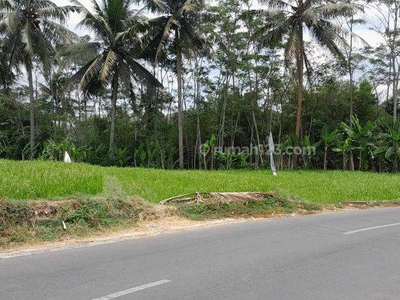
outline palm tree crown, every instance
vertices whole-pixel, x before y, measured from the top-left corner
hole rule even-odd
[[[113,156],[113,152],[116,110],[116,105],[120,82],[126,91],[132,92],[133,85],[132,82],[144,79],[151,84],[160,86],[160,84],[154,77],[136,58],[142,49],[141,40],[141,32],[145,20],[141,15],[140,11],[132,10],[130,0],[103,0],[99,3],[93,0],[94,13],[90,12],[84,5],[77,1],[73,1],[81,10],[84,14],[84,18],[78,25],[86,28],[95,34],[94,42],[86,41],[68,46],[60,50],[59,56],[64,58],[66,63],[86,60],[78,71],[71,79],[78,81],[80,90],[85,89],[94,81],[100,82],[104,85],[111,83],[112,88],[111,103],[111,117],[110,140],[109,146],[111,159]]]
[[[285,39],[285,58],[287,65],[293,57],[296,62],[297,75],[299,88],[298,93],[298,101],[295,136],[300,137],[301,127],[301,115],[303,96],[303,79],[304,63],[308,69],[310,66],[305,50],[304,31],[308,30],[309,34],[323,47],[327,48],[334,56],[340,59],[345,59],[342,51],[343,47],[348,47],[345,38],[348,32],[331,21],[333,18],[343,16],[350,16],[361,10],[362,6],[352,3],[315,0],[300,0],[294,1],[272,0],[262,0],[272,11],[266,11],[270,21],[266,23],[262,29],[258,31],[256,35],[263,45],[269,45],[281,42]]]
[[[35,55],[43,65],[46,71],[50,68],[51,62],[51,56],[55,51],[55,47],[61,45],[69,43],[76,38],[75,34],[63,26],[70,13],[78,11],[78,8],[74,6],[67,6],[59,7],[51,1],[47,0],[4,0],[2,7],[3,22],[6,28],[6,37],[4,41],[4,45],[9,47],[12,54],[11,59],[12,62],[22,59],[26,56],[31,56]]]
[[[203,49],[205,44],[205,39],[197,26],[200,20],[205,5],[203,0],[167,0],[163,1],[151,0],[145,0],[147,7],[150,11],[158,16],[151,20],[150,21],[151,31],[149,37],[152,39],[146,49],[149,55],[153,54],[153,59],[157,60],[165,49],[168,42],[173,41],[180,44],[185,54],[189,54],[189,50]],[[171,33],[176,31],[179,33],[178,37],[179,41],[175,40],[176,36],[171,36]]]
[[[0,16],[3,18],[0,21],[0,30],[4,35],[2,48],[7,50],[7,56],[9,59],[9,68],[17,68],[21,65],[25,66],[27,72],[29,85],[30,111],[30,140],[31,156],[33,156],[35,149],[35,131],[34,133],[35,122],[32,69],[33,71],[33,61],[37,61],[43,65],[44,75],[48,76],[51,66],[51,59],[57,46],[69,43],[77,36],[62,25],[70,13],[79,10],[74,6],[67,6],[59,7],[51,1],[47,0],[4,0],[0,2]]]

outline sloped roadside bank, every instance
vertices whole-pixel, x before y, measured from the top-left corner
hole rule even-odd
[[[400,201],[366,202],[344,202],[338,205],[324,205],[295,200],[283,197],[273,191],[268,193],[196,193],[168,199],[163,205],[151,204],[139,198],[134,198],[116,193],[110,197],[105,195],[97,197],[69,199],[60,201],[0,201],[0,244],[1,252],[9,252],[17,248],[58,243],[62,245],[115,240],[149,236],[183,230],[232,222],[239,222],[256,218],[267,218],[291,215],[307,214],[353,208],[363,208],[389,206],[398,206]]]

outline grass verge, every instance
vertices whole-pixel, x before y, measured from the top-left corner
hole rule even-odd
[[[72,198],[60,201],[28,201],[0,200],[0,248],[7,248],[29,242],[40,242],[81,237],[113,227],[125,227],[135,225],[138,221],[157,217],[154,206],[143,200],[138,198],[133,198],[125,195],[114,178],[107,178],[105,185],[106,189],[101,195],[94,197],[90,197]]]
[[[337,209],[332,205],[324,205],[295,200],[283,197],[273,191],[269,193],[216,193],[206,194],[207,197],[199,199],[199,194],[191,201],[186,198],[183,202],[177,201],[173,204],[183,217],[193,220],[199,221],[212,219],[231,218],[267,217],[281,215],[285,215],[294,213],[299,214],[308,214],[327,209]]]

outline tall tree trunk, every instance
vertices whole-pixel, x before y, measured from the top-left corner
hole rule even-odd
[[[35,108],[33,78],[33,70],[32,61],[30,57],[26,57],[26,68],[28,76],[29,89],[30,111],[30,158],[34,158],[35,146]]]
[[[176,65],[177,71],[177,84],[178,92],[177,90],[178,100],[178,126],[179,160],[179,166],[182,170],[184,167],[184,163],[183,128],[183,120],[182,97],[182,73],[181,75],[182,69],[182,54],[180,42],[180,38],[179,29],[175,30],[176,53],[177,67]]]
[[[354,80],[353,75],[354,71],[352,67],[352,61],[353,41],[353,37],[351,34],[350,36],[349,52],[348,63],[348,67],[350,86],[350,102],[349,119],[354,113],[354,89],[353,84]],[[350,32],[353,33],[353,28],[354,18],[352,15],[350,23]],[[352,126],[351,122],[349,126]]]
[[[116,110],[118,91],[118,73],[116,70],[112,81],[112,89],[111,110],[111,121],[110,130],[109,151],[109,156],[112,161],[114,158],[114,148],[113,150],[114,144],[115,135],[116,115]]]
[[[256,140],[257,144],[256,146],[258,150],[257,156],[260,160],[261,164],[263,164],[262,149],[260,148],[261,144],[258,128],[256,119],[254,111],[252,113],[252,118],[255,130],[256,136]],[[258,163],[256,164],[256,168],[258,168]],[[258,159],[256,160],[258,161]]]
[[[351,34],[350,36],[349,54],[348,61],[348,66],[350,89],[350,100],[349,121],[350,119],[351,120],[351,117],[354,113],[354,71],[352,67],[352,56],[353,38]],[[354,161],[354,157],[353,152],[351,149],[349,153],[350,157],[350,170],[353,171],[355,170]],[[353,16],[351,19],[350,27],[350,31],[353,32]],[[353,128],[353,125],[351,121],[350,121],[350,126],[350,128]]]
[[[391,45],[391,62],[393,70],[393,123],[394,127],[396,125],[397,117],[397,109],[398,101],[397,97],[398,91],[397,93],[398,83],[397,72],[396,63],[397,53],[396,55],[395,42],[396,34],[393,34],[393,39]],[[395,14],[394,27],[393,32],[397,32],[398,12],[399,10],[397,6],[396,7],[395,11],[394,16]]]
[[[297,72],[299,84],[298,89],[297,109],[296,120],[296,125],[295,134],[298,139],[300,139],[302,120],[302,112],[303,92],[303,64],[302,59],[303,55],[299,53],[299,57],[297,57],[297,62],[298,70]]]
[[[304,52],[303,29],[301,25],[299,25],[300,38],[300,45],[296,52],[297,78],[298,76],[298,93],[297,106],[296,123],[295,134],[299,142],[300,141],[302,121],[302,112],[303,92],[304,86],[303,82],[304,64]],[[297,170],[298,164],[298,155],[293,155],[293,168]]]
[[[327,169],[327,160],[328,148],[328,144],[326,143],[324,147],[324,156],[323,167],[326,172]]]
[[[197,113],[197,118],[196,127],[197,131],[196,140],[193,163],[193,168],[196,169],[197,165],[197,159],[199,159],[199,168],[201,168],[201,162],[200,158],[201,154],[201,145],[202,147],[201,140],[201,131],[200,124],[199,113]]]
[[[349,167],[351,171],[355,171],[354,156],[353,152],[351,149],[349,152],[349,161],[350,159]]]
[[[232,135],[231,136],[231,147],[233,148],[235,144],[235,138],[237,130],[239,124],[240,116],[240,111],[239,111],[236,118],[234,130]]]
[[[227,102],[228,93],[229,79],[229,73],[228,70],[226,76],[225,80],[225,84],[223,96],[223,103],[221,115],[221,123],[219,133],[218,146],[221,151],[223,151],[224,147],[225,129],[226,112]]]

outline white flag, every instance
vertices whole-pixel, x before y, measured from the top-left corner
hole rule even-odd
[[[273,175],[276,176],[277,174],[276,168],[275,166],[274,159],[273,155],[275,150],[275,146],[273,140],[272,132],[270,130],[268,141],[268,149],[270,157],[270,164]]]
[[[67,151],[65,151],[64,154],[64,162],[67,163],[71,163],[72,161]]]

